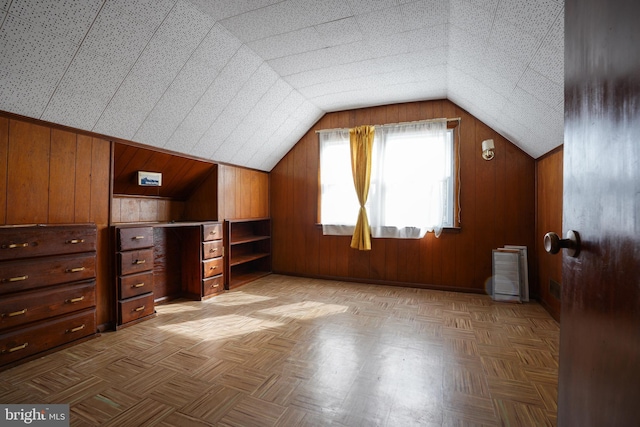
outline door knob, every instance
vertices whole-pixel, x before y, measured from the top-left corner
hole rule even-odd
[[[545,234],[544,239],[544,245],[545,251],[551,254],[557,254],[561,248],[567,249],[567,254],[572,257],[577,257],[580,252],[580,237],[577,231],[570,230],[567,234],[567,238],[561,239],[556,233],[552,232]]]

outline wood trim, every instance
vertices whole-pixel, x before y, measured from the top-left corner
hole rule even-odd
[[[275,271],[271,273],[276,274],[313,279],[339,281],[353,283],[370,284],[420,289],[441,291],[458,292],[474,294],[485,294],[484,290],[474,288],[462,287],[442,286],[418,283],[393,281],[373,279],[364,280],[360,280],[356,278],[350,277],[315,275],[292,274]]]
[[[541,161],[546,159],[547,158],[556,154],[564,149],[564,144],[561,144],[561,145],[549,151],[536,159],[536,161]]]

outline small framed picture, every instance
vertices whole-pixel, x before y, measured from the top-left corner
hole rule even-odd
[[[139,186],[154,186],[158,187],[162,185],[162,173],[155,172],[137,171],[137,182]]]

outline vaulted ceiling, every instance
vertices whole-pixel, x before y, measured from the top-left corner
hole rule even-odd
[[[563,143],[564,0],[35,0],[0,0],[0,110],[28,116],[216,161],[269,171],[325,112],[410,101],[447,98],[473,114],[535,158]]]

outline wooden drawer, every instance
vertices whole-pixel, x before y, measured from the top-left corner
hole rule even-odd
[[[121,251],[132,250],[151,247],[153,246],[153,227],[133,227],[131,228],[118,228],[116,240],[117,240],[117,250]]]
[[[152,292],[148,294],[142,295],[119,302],[120,323],[126,323],[150,315],[154,313],[154,297]]]
[[[39,256],[56,255],[96,251],[96,225],[86,225],[60,226],[13,226],[0,228],[0,260],[9,260]]]
[[[153,269],[154,253],[153,248],[138,250],[126,252],[122,252],[118,254],[119,274],[124,275],[136,273],[151,270]]]
[[[222,239],[223,236],[222,231],[222,225],[218,223],[219,224],[203,224],[203,232],[202,241],[209,241]]]
[[[4,329],[72,312],[95,306],[96,302],[95,293],[95,280],[73,285],[65,285],[46,288],[42,290],[20,292],[4,297],[0,301],[0,329]]]
[[[212,259],[203,261],[203,277],[206,278],[212,277],[223,273],[223,262],[222,258],[216,258]]]
[[[17,360],[96,333],[96,322],[95,309],[90,309],[49,320],[38,322],[24,328],[15,328],[0,335],[0,366]]]
[[[12,292],[20,291],[70,282],[95,278],[95,253],[88,254],[82,254],[40,258],[0,263],[0,295]]]
[[[224,285],[223,276],[219,275],[208,279],[203,280],[203,288],[202,290],[203,296],[208,296],[215,295],[222,292],[224,289]]]
[[[212,258],[221,257],[223,249],[223,244],[222,240],[217,240],[215,241],[203,242],[203,259],[208,259]]]
[[[152,270],[147,272],[119,277],[119,299],[124,299],[139,295],[153,291],[153,274]]]

